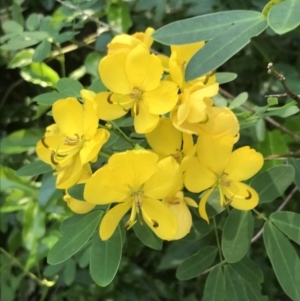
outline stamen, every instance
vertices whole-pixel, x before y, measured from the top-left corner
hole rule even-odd
[[[56,161],[55,162],[55,158],[56,154],[54,150],[52,150],[50,158],[51,162],[55,165],[56,165],[60,164]]]
[[[206,85],[209,79],[210,75],[208,74],[207,74],[203,83],[205,85]]]
[[[252,195],[250,191],[249,190],[245,190],[248,192],[248,196],[244,198],[247,200],[251,199]]]
[[[77,144],[80,139],[79,135],[75,133],[74,136],[75,134],[76,138],[72,138],[67,136],[65,139],[64,143],[65,145],[69,145],[73,146]]]
[[[137,117],[139,114],[139,105],[137,102],[135,105],[135,113]]]
[[[151,219],[151,220],[153,224],[154,229],[155,228],[159,227],[159,226],[158,222],[153,219]]]
[[[113,104],[113,100],[112,102],[111,98],[113,94],[113,92],[112,92],[108,95],[107,100],[107,101],[109,104]]]
[[[41,139],[41,143],[45,146],[43,147],[49,148],[49,147],[45,142],[46,137],[44,137]]]

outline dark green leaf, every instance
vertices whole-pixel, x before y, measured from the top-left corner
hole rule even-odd
[[[226,209],[224,207],[220,205],[220,197],[219,188],[216,188],[211,194],[208,199],[207,202],[207,213],[209,217],[212,217],[217,215]]]
[[[163,245],[163,241],[156,236],[146,224],[147,223],[143,222],[142,226],[138,220],[133,227],[133,229],[136,235],[141,241],[144,244],[150,248],[157,250],[161,250]]]
[[[72,231],[73,227],[82,220],[85,216],[80,214],[78,215],[74,215],[69,218],[68,218],[61,223],[60,227],[60,231],[65,234]]]
[[[266,222],[264,226],[264,232],[263,234],[264,242],[268,256],[272,264],[273,269],[280,284],[285,293],[293,300],[296,301],[300,300],[300,261],[297,253],[287,238],[270,222]]]
[[[38,202],[41,207],[45,207],[48,203],[51,198],[55,192],[56,190],[56,178],[57,177],[53,176],[53,172],[49,172],[44,174],[42,180],[42,184],[39,190],[38,198]]]
[[[292,240],[296,242],[296,243],[300,245],[300,213],[282,211],[280,212],[275,212],[271,214],[270,219],[280,230]]]
[[[14,1],[12,4],[12,14],[13,20],[20,24],[22,26],[24,26],[24,18],[22,13],[22,9],[21,5],[18,4]]]
[[[16,21],[8,20],[2,24],[2,29],[3,27],[4,32],[11,33],[21,34],[23,31],[23,27],[18,23]]]
[[[100,286],[104,287],[110,284],[114,278],[116,274],[120,264],[122,252],[122,241],[121,234],[120,230],[118,226],[113,235],[107,241],[102,241],[99,236],[99,233],[95,233],[93,238],[91,251],[90,266],[90,273],[94,281]]]
[[[243,278],[248,282],[252,283],[253,282],[262,283],[263,281],[263,276],[262,272],[259,267],[254,261],[247,257],[244,257],[241,261],[231,264],[231,267]]]
[[[295,158],[288,158],[287,161],[288,164],[293,166],[295,171],[295,173],[294,182],[300,192],[300,161]]]
[[[46,105],[50,106],[54,104],[54,102],[60,99],[63,99],[67,97],[67,96],[61,93],[55,92],[49,92],[47,93],[41,94],[33,98],[33,101],[35,101],[39,104],[42,105]]]
[[[57,264],[65,261],[80,250],[88,241],[93,234],[95,230],[98,225],[104,211],[97,210],[87,214],[76,224],[61,238],[59,240],[53,247],[50,251],[48,255],[47,260],[49,264]]]
[[[84,201],[84,192],[85,184],[78,184],[76,185],[71,187],[67,190],[69,195],[73,198],[77,200],[81,200]]]
[[[225,281],[223,273],[222,268],[221,266],[217,266],[210,272],[206,281],[204,289],[204,293],[203,297],[200,301],[224,301],[226,296],[225,293],[226,293],[225,288]]]
[[[251,182],[250,186],[254,188],[258,193],[260,198],[259,202],[262,203],[270,202],[277,198],[281,196],[287,188],[292,182],[294,178],[295,172],[293,167],[289,165],[282,165],[271,168],[255,177]]]
[[[222,84],[227,83],[233,81],[236,77],[237,79],[237,75],[236,73],[226,72],[218,72],[214,75],[216,75],[216,81],[220,84]]]
[[[55,34],[53,37],[54,42],[59,43],[63,43],[68,41],[74,38],[74,36],[79,32],[77,31],[67,31],[59,34]]]
[[[293,30],[294,29],[300,25],[300,2],[298,1],[292,0],[290,1],[286,1],[276,4],[275,6],[270,9],[268,16],[268,22],[270,27],[278,34],[283,34]]]
[[[74,259],[73,258],[69,258],[69,259],[66,263],[65,269],[64,269],[63,273],[63,277],[65,284],[69,286],[70,285],[74,282],[76,274],[76,263]]]
[[[217,253],[217,248],[213,246],[209,246],[202,249],[198,252],[185,260],[179,266],[176,272],[176,277],[180,280],[188,280],[200,275],[203,272],[213,263]]]
[[[34,54],[32,58],[32,61],[35,62],[41,62],[48,57],[49,54],[51,50],[51,44],[49,41],[45,40],[39,44],[35,50]]]
[[[103,57],[103,56],[101,53],[97,52],[92,52],[85,58],[84,65],[86,68],[86,72],[96,77],[100,77],[99,76],[98,66],[100,61]]]
[[[240,261],[246,254],[250,246],[252,236],[253,236],[254,225],[252,213],[251,211],[242,211],[233,209],[227,218],[222,236],[222,251],[225,258],[228,262],[232,263]]]
[[[103,92],[107,91],[107,89],[102,82],[100,78],[98,79],[97,79],[92,83],[88,89],[96,93]]]
[[[67,78],[62,78],[56,83],[56,87],[58,91],[70,97],[81,97],[80,92],[83,88],[83,87],[80,82],[77,81],[73,79]]]
[[[34,50],[32,49],[27,49],[20,51],[10,60],[8,64],[8,68],[12,68],[10,69],[16,68],[20,68],[29,65],[31,62],[32,64],[32,57],[34,53]]]
[[[210,232],[213,228],[214,227],[210,224],[203,220],[196,220],[198,221],[193,221],[192,227],[190,231],[186,236],[182,238],[182,240],[187,241],[195,241],[199,240]]]
[[[35,14],[31,14],[27,19],[26,22],[26,27],[29,31],[33,31],[37,29],[40,24],[40,19],[41,19],[39,15],[34,13]]]
[[[186,66],[185,80],[189,81],[199,77],[219,67],[240,50],[249,43],[251,38],[261,33],[267,26],[266,20],[261,14],[257,13],[257,16],[251,20],[229,27],[225,33],[219,35],[211,40],[193,56]]]
[[[42,174],[49,172],[53,170],[51,166],[47,164],[42,161],[36,161],[29,163],[29,164],[22,167],[18,170],[16,171],[16,175],[21,176],[34,176]]]
[[[253,22],[259,18],[261,18],[261,14],[255,11],[237,10],[231,10],[233,11],[228,11],[209,14],[188,19],[174,22],[163,27],[156,31],[152,36],[157,41],[163,44],[172,45],[176,45],[193,43],[210,40],[225,33],[233,26],[239,26],[244,23]]]

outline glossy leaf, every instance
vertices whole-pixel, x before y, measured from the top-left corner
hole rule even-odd
[[[32,58],[32,61],[35,62],[41,62],[48,57],[49,54],[51,50],[51,44],[48,40],[44,40],[39,44],[35,50],[35,52]]]
[[[47,260],[49,264],[57,264],[65,261],[80,250],[87,242],[93,234],[95,230],[98,225],[103,213],[102,211],[98,210],[91,212],[87,214],[76,224],[61,238],[59,240],[50,251],[48,255]]]
[[[111,238],[105,241],[101,240],[98,232],[95,233],[93,238],[91,251],[90,264],[90,273],[93,280],[100,286],[104,287],[110,284],[114,278],[116,274],[120,264],[122,252],[122,243],[121,232],[119,226],[111,237]]]
[[[62,78],[56,83],[56,87],[58,91],[66,95],[68,95],[68,97],[80,97],[80,92],[83,88],[83,86],[78,81],[68,78]]]
[[[288,164],[293,166],[294,167],[295,173],[294,182],[297,187],[299,190],[300,192],[300,161],[295,158],[288,158],[287,161]]]
[[[298,213],[292,212],[283,211],[279,212],[275,212],[271,214],[270,219],[280,230],[292,240],[296,242],[296,243],[300,245],[300,214]]]
[[[278,34],[283,34],[293,30],[300,25],[300,1],[290,0],[279,3],[270,9],[268,16],[268,23],[271,28]]]
[[[217,266],[210,272],[207,278],[204,289],[204,293],[203,297],[200,301],[224,301],[226,296],[225,284],[225,280],[222,268],[221,266]]]
[[[85,184],[78,184],[69,188],[68,189],[68,194],[73,198],[77,200],[82,200],[83,202],[84,198],[84,194],[83,194],[84,192]]]
[[[253,22],[259,18],[261,18],[261,14],[255,11],[237,10],[231,10],[233,11],[228,11],[209,14],[179,21],[173,22],[157,30],[152,36],[157,41],[163,44],[170,45],[176,45],[193,43],[210,40],[227,32],[233,25],[238,26],[244,23]]]
[[[142,226],[138,220],[133,227],[133,229],[136,235],[140,240],[143,244],[155,250],[161,250],[163,245],[163,241],[155,235],[153,231],[143,222],[143,224]]]
[[[214,262],[217,252],[217,248],[213,246],[209,246],[202,249],[198,252],[185,260],[180,264],[176,272],[176,277],[180,280],[188,280],[200,275],[203,272]]]
[[[287,188],[292,182],[294,178],[295,172],[293,167],[289,165],[282,165],[271,168],[255,177],[251,182],[250,185],[252,187],[258,192],[260,198],[259,203],[266,203],[272,201],[278,197],[282,196],[284,192]]]
[[[214,75],[216,75],[216,82],[220,83],[219,84],[219,85],[222,84],[230,82],[237,78],[237,74],[236,73],[228,72],[218,72]]]
[[[49,92],[47,93],[41,94],[32,99],[34,100],[32,101],[36,101],[38,104],[42,105],[46,105],[50,106],[53,105],[54,102],[60,99],[64,99],[67,96],[61,93],[55,92]]]
[[[249,43],[251,38],[260,34],[267,27],[267,23],[265,19],[261,14],[257,13],[257,17],[252,20],[230,26],[225,33],[219,35],[211,40],[193,56],[186,66],[185,80],[189,81],[201,76],[219,67],[240,50]]]
[[[222,251],[225,258],[229,263],[234,263],[240,261],[246,254],[250,246],[252,235],[253,237],[254,223],[252,213],[251,211],[242,211],[233,209],[227,218],[222,235]]]
[[[27,165],[23,166],[19,169],[16,171],[16,175],[21,176],[34,176],[42,174],[49,172],[53,170],[51,166],[47,164],[42,161],[35,161],[33,162],[32,162]]]
[[[235,271],[237,273],[246,281],[252,283],[262,283],[263,281],[263,274],[261,270],[257,264],[254,261],[247,257],[244,257],[243,259],[238,262],[234,263],[231,264],[231,266]]]
[[[295,301],[300,300],[300,262],[299,257],[292,245],[286,237],[282,234],[280,230],[270,222],[266,222],[264,226],[264,232],[263,234],[264,242],[268,256],[271,262],[274,271],[279,283],[284,291],[291,299]]]

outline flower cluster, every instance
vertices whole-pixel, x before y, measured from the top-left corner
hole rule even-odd
[[[233,112],[226,107],[215,106],[212,97],[217,95],[219,87],[215,75],[211,73],[188,82],[185,81],[185,68],[190,59],[205,44],[202,42],[186,45],[171,46],[171,57],[153,54],[151,50],[153,29],[149,28],[145,32],[132,35],[122,34],[115,37],[108,46],[108,54],[100,61],[99,68],[100,77],[108,91],[96,93],[86,90],[81,90],[81,99],[68,98],[59,100],[54,103],[52,110],[55,123],[47,128],[45,135],[37,145],[37,155],[44,161],[52,166],[57,177],[56,188],[65,189],[79,183],[86,183],[84,191],[84,201],[75,200],[66,192],[64,199],[75,213],[87,213],[97,205],[108,205],[109,209],[104,216],[101,222],[99,233],[102,240],[109,239],[126,213],[131,211],[124,227],[130,229],[136,222],[147,225],[160,239],[170,240],[179,239],[188,234],[192,225],[192,216],[188,206],[198,208],[200,216],[209,223],[209,218],[206,211],[206,203],[214,188],[219,190],[221,207],[231,206],[240,210],[250,210],[258,204],[259,197],[256,191],[242,181],[247,180],[259,171],[263,164],[263,156],[246,145],[233,151],[234,144],[239,140],[239,123]],[[145,135],[149,148],[145,149],[139,147],[111,155],[107,163],[92,174],[90,163],[96,161],[101,148],[106,142],[110,135],[108,130],[99,126],[99,121],[111,121],[119,118],[130,113],[134,119],[134,129],[136,133]],[[195,193],[203,192],[199,203],[185,195],[187,191]]]

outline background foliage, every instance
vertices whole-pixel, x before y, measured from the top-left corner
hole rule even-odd
[[[107,44],[117,32],[130,32],[142,31],[149,26],[157,29],[174,21],[210,13],[234,10],[252,10],[261,12],[267,1],[186,0],[138,1],[73,0],[64,5],[58,0],[5,1],[1,3],[1,18],[2,28],[0,60],[1,66],[0,106],[1,110],[1,237],[1,300],[161,300],[223,300],[226,291],[228,300],[254,300],[300,300],[297,279],[286,277],[291,269],[299,267],[300,164],[298,159],[300,146],[300,130],[299,113],[290,116],[287,112],[291,98],[279,98],[279,105],[285,109],[275,117],[266,113],[266,104],[265,95],[284,93],[279,81],[267,73],[267,63],[273,62],[277,70],[284,74],[291,90],[300,95],[300,28],[296,21],[284,32],[280,6],[273,14],[274,29],[279,35],[269,28],[261,34],[251,39],[250,43],[221,66],[218,71],[237,73],[238,78],[222,86],[218,101],[229,103],[232,109],[243,103],[257,112],[254,120],[246,120],[242,126],[240,145],[250,145],[262,153],[266,159],[263,171],[250,183],[260,194],[259,214],[232,210],[227,219],[216,216],[216,229],[223,232],[221,243],[224,257],[230,264],[225,266],[225,285],[221,280],[221,266],[209,273],[208,267],[218,262],[214,228],[200,219],[195,210],[193,230],[184,240],[164,243],[144,233],[138,228],[126,232],[126,243],[123,229],[118,229],[107,247],[113,263],[120,268],[115,278],[113,273],[99,279],[98,269],[115,270],[104,265],[108,258],[96,256],[103,247],[96,234],[82,247],[84,241],[88,240],[97,224],[99,216],[74,216],[62,199],[62,191],[55,190],[51,170],[35,161],[35,145],[51,122],[48,111],[56,99],[77,94],[83,86],[101,90],[97,68],[99,60],[105,55]],[[68,234],[77,231],[81,236],[81,244],[70,253]],[[129,147],[123,140],[113,136],[108,146],[122,151]],[[118,125],[130,134],[131,120],[120,120]],[[168,47],[157,43],[152,47],[168,55]],[[64,240],[51,251],[47,262],[46,257],[52,247],[63,236]],[[261,237],[261,228],[267,216],[270,220],[264,224],[265,235]],[[31,161],[30,170],[20,168]],[[86,230],[84,218],[91,220]],[[250,257],[244,257],[250,245]],[[236,294],[238,287],[246,288]],[[283,208],[286,212],[274,212]],[[45,175],[36,177],[41,171]],[[208,292],[216,292],[213,297]],[[288,156],[291,151],[294,158]]]

